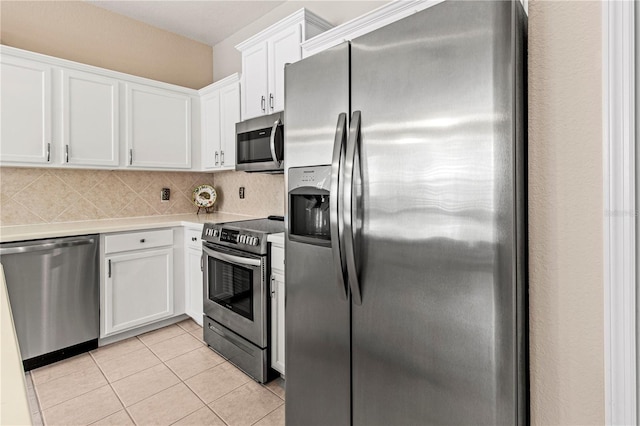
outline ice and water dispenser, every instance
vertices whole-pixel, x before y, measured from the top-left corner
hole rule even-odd
[[[329,202],[331,170],[331,166],[317,166],[313,167],[289,168],[289,231],[290,239],[311,244],[330,246],[331,237],[330,228],[330,206]]]

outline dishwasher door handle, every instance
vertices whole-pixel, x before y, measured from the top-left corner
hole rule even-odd
[[[5,255],[23,253],[27,253],[39,251],[51,250],[60,248],[64,248],[78,246],[89,244],[93,244],[95,241],[94,237],[87,239],[80,239],[68,241],[46,243],[15,247],[6,247],[0,248],[0,255]]]

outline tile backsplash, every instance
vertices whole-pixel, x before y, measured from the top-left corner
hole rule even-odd
[[[232,171],[215,173],[122,171],[1,167],[0,172],[0,226],[64,222],[101,219],[193,213],[198,209],[191,202],[192,189],[201,184],[209,184],[215,187],[219,198],[215,205],[216,211],[257,216],[276,214],[282,215],[284,208],[284,184],[283,175],[255,175]],[[163,187],[171,188],[171,196],[168,202],[161,202],[160,192]],[[238,186],[245,186],[246,199],[239,199]]]

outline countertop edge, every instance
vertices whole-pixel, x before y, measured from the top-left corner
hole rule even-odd
[[[258,218],[254,216],[226,213],[214,213],[205,215],[188,214],[186,215],[158,216],[100,220],[51,224],[0,226],[0,243],[83,235],[121,232],[150,229],[186,226],[195,226],[199,227],[209,222],[216,223],[255,219]]]
[[[0,374],[2,378],[0,396],[0,424],[13,425],[31,425],[31,418],[27,395],[25,377],[17,337],[14,326],[2,265],[0,265],[0,328],[2,352],[0,356]]]

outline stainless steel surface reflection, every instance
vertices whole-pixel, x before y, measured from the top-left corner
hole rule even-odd
[[[5,272],[7,287],[20,349],[23,360],[28,360],[66,348],[93,340],[97,341],[99,333],[99,302],[98,235],[7,243],[0,245],[0,258]]]
[[[334,49],[287,67],[286,108],[290,132],[286,141],[289,178],[297,171],[293,167],[329,164],[334,153],[330,199],[331,251],[297,240],[288,228],[286,246],[287,312],[287,420],[288,424],[417,425],[495,425],[528,423],[525,176],[526,19],[519,1],[447,1],[353,40],[339,60]],[[346,148],[334,145],[344,139],[335,123],[343,113],[349,118]],[[335,88],[343,85],[348,81],[349,107],[336,108],[336,103],[345,104],[342,93],[334,95]],[[341,277],[348,284],[347,307],[339,291]],[[349,407],[335,394],[350,388]],[[350,63],[347,76],[335,75],[345,61]],[[287,215],[298,214],[288,205]]]
[[[350,310],[343,283],[338,283],[333,263],[332,246],[292,242],[290,221],[286,220],[288,237],[285,241],[286,307],[286,326],[287,394],[286,415],[287,423],[293,425],[345,425],[350,423]],[[291,120],[294,124],[288,127],[285,136],[285,180],[288,195],[295,188],[291,186],[292,168],[314,165],[330,165],[332,161],[332,148],[336,132],[336,123],[339,115],[349,111],[349,45],[344,44],[285,68],[285,121]],[[291,212],[290,200],[287,196],[287,217]],[[335,215],[331,212],[329,221],[336,221]]]
[[[360,289],[363,303],[352,307],[353,424],[513,424],[517,419],[515,314],[515,247],[516,233],[514,187],[513,96],[512,5],[507,2],[446,2],[352,42],[352,110],[361,112],[361,157],[363,179]]]

